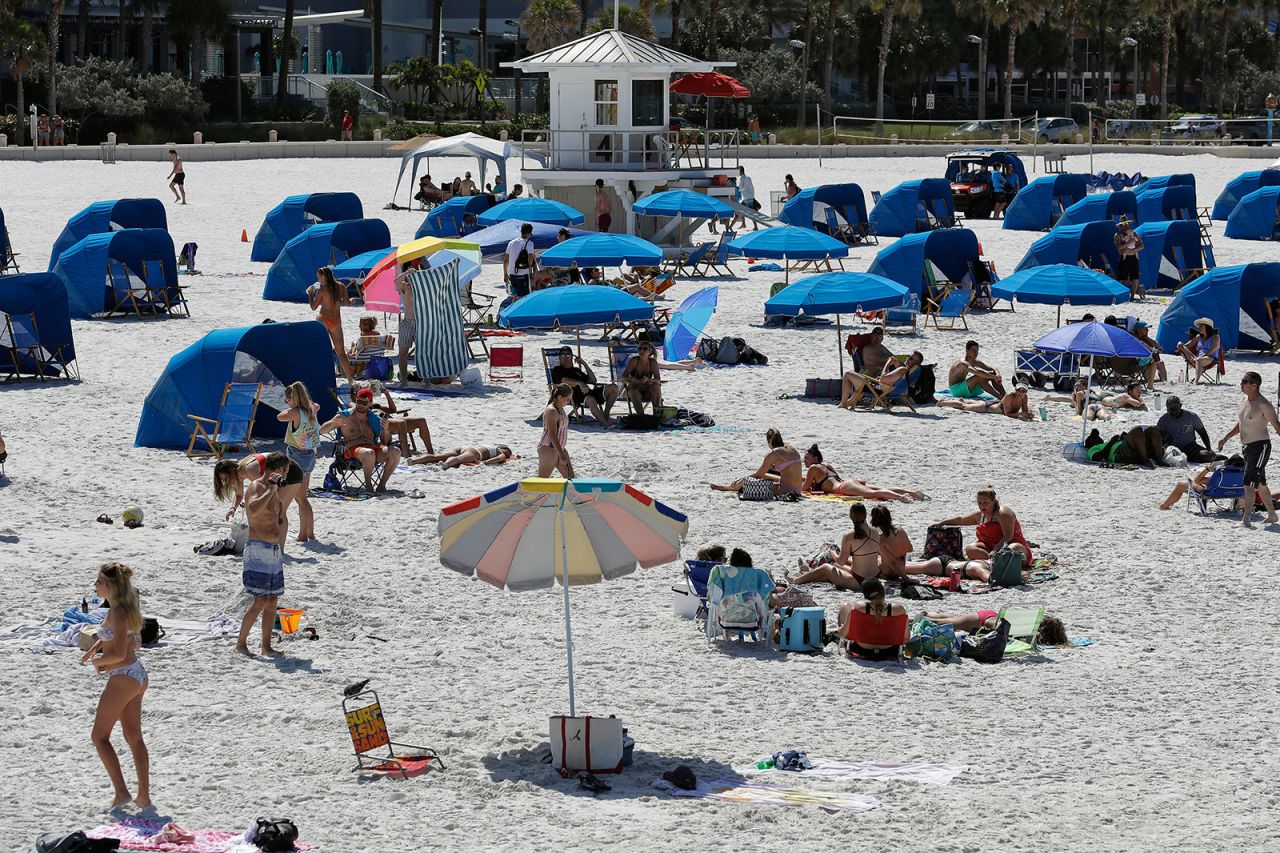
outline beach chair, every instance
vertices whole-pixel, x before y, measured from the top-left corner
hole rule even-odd
[[[166,282],[163,265],[160,260],[145,260],[143,269],[146,286],[146,299],[154,305],[163,305],[169,314],[190,317],[189,307],[185,297],[184,289],[180,284],[170,288]]]
[[[675,257],[664,260],[662,270],[675,275],[688,274],[687,270],[696,267],[715,244],[714,241],[706,241],[693,249],[691,253],[686,254],[682,253]]]
[[[331,445],[331,459],[329,468],[323,482],[324,490],[345,492],[363,487],[363,467],[357,458],[346,459],[347,443],[339,428]],[[376,461],[373,467],[370,480],[375,483],[380,482],[386,461]],[[350,414],[344,408],[343,414]]]
[[[917,201],[915,216],[915,229],[916,233],[934,230],[936,226],[936,222],[931,212],[922,199]]]
[[[552,377],[552,366],[558,363],[559,353],[561,345],[547,347],[542,347],[540,351],[549,395],[554,383]],[[570,420],[585,419],[590,416],[585,412],[585,398],[582,404],[573,404],[570,413]],[[542,418],[540,412],[538,419]]]
[[[682,577],[684,584],[683,592],[698,602],[695,615],[695,619],[702,621],[707,618],[708,610],[708,583],[712,569],[718,564],[712,561],[696,560],[686,560],[683,568]]]
[[[61,375],[70,380],[79,378],[73,362],[64,354],[62,345],[47,346],[41,339],[35,314],[6,314],[0,312],[3,324],[0,328],[0,351],[8,351],[10,358],[10,369],[5,381],[20,381],[22,372],[29,372],[42,382],[47,378],[55,378]]]
[[[729,243],[734,238],[734,233],[726,230],[722,235],[720,240],[713,252],[704,253],[703,258],[697,263],[693,265],[692,277],[706,277],[713,272],[717,275],[733,275],[727,266],[730,250]]]
[[[192,433],[186,453],[187,457],[203,457],[214,456],[221,460],[224,452],[243,445],[250,452],[256,452],[252,442],[252,434],[256,410],[261,399],[262,383],[229,383],[225,386],[217,418],[211,419],[192,414],[186,416],[193,421]],[[195,450],[197,441],[203,441],[208,448],[208,452]]]
[[[1271,338],[1271,343],[1269,351],[1273,353],[1280,352],[1280,317],[1272,306],[1272,300],[1264,298],[1263,302],[1264,308],[1268,321],[1267,329]]]
[[[365,344],[358,339],[350,348],[348,354],[354,375],[360,378],[369,379],[386,380],[390,378],[391,362],[391,354],[397,352],[396,335],[387,333],[376,337],[373,343]]]
[[[917,325],[920,312],[920,298],[915,292],[909,292],[901,307],[887,309],[885,313],[884,326],[886,332],[904,332],[908,331],[912,334],[917,333]]]
[[[860,242],[859,237],[855,230],[848,222],[841,224],[834,209],[828,206],[825,210],[825,221],[828,234],[850,245]]]
[[[1216,369],[1206,370],[1202,375],[1201,380],[1197,380],[1197,385],[1202,380],[1205,384],[1214,385],[1222,384],[1225,373],[1225,348],[1218,346],[1218,358]],[[1194,368],[1184,360],[1184,382],[1191,382],[1194,372]]]
[[[114,304],[108,310],[108,314],[121,313],[126,315],[131,312],[141,319],[144,313],[155,315],[155,306],[147,298],[147,290],[144,284],[136,287],[127,266],[118,260],[108,260],[108,275]]]
[[[1045,608],[1041,605],[1024,606],[1016,608],[1006,606],[999,610],[996,621],[1006,620],[1010,623],[1009,641],[1005,651],[1005,655],[1027,654],[1039,650],[1037,638],[1040,627],[1045,615]]]
[[[472,288],[473,282],[468,282],[460,286],[460,302],[468,352],[473,358],[478,357],[472,348],[472,343],[478,343],[486,356],[489,350],[482,327],[489,324],[488,318],[497,297],[489,294],[477,293]]]
[[[885,616],[870,615],[856,606],[850,611],[849,620],[840,641],[840,648],[848,654],[857,657],[856,652],[850,651],[850,642],[866,646],[896,646],[898,654],[897,661],[903,663],[909,620],[907,613]]]
[[[752,641],[761,643],[765,648],[771,648],[770,626],[771,612],[767,602],[759,593],[749,591],[753,588],[769,588],[773,586],[772,580],[764,570],[752,567],[738,567],[730,587],[728,578],[723,573],[709,572],[707,587],[707,617],[705,631],[709,638],[719,640],[729,639],[731,635],[736,635],[739,641],[745,641],[749,635]],[[736,612],[737,608],[726,608],[726,603],[732,598],[753,605],[754,613]]]
[[[931,320],[936,328],[953,330],[958,320],[961,324],[964,330],[968,330],[966,317],[974,292],[971,288],[957,288],[947,292],[939,304],[937,311],[925,314],[925,322],[926,328]],[[945,327],[940,324],[943,318],[949,321]]]
[[[910,385],[919,373],[919,368],[898,381],[891,389],[883,389],[873,382],[866,385],[862,393],[854,400],[854,408],[865,408],[869,410],[874,410],[878,407],[883,407],[886,412],[892,413],[892,405],[897,404],[904,405],[915,412],[916,408],[909,391]]]
[[[352,772],[370,771],[381,774],[397,774],[404,778],[421,774],[432,768],[443,770],[445,765],[434,749],[394,742],[390,738],[389,732],[377,692],[370,687],[343,698],[342,709],[350,734],[357,763]]]
[[[1236,502],[1245,496],[1245,486],[1243,481],[1244,471],[1243,467],[1232,467],[1224,466],[1212,472],[1202,491],[1196,492],[1192,479],[1188,477],[1187,504],[1189,512],[1193,508],[1202,516],[1208,516],[1211,504],[1216,511],[1230,511],[1236,508]]]
[[[488,378],[492,380],[516,380],[523,381],[524,348],[522,344],[495,344],[489,348],[489,361]]]
[[[5,226],[3,235],[3,242],[0,246],[0,273],[5,273],[10,270],[15,274],[21,272],[17,259],[18,255],[12,251],[12,245],[7,227]]]

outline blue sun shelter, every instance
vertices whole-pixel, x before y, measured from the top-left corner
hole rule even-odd
[[[971,264],[980,261],[980,249],[976,235],[970,229],[958,228],[908,235],[879,251],[867,272],[899,283],[918,296],[922,296],[926,275],[926,264],[931,263],[951,282],[961,282],[971,270]]]
[[[124,266],[134,290],[159,289],[147,280],[148,268],[155,269],[155,265],[147,262],[157,262],[164,279],[164,286],[170,303],[181,302],[174,245],[169,232],[159,229],[128,229],[120,231],[92,234],[62,252],[53,271],[65,285],[71,317],[84,319],[133,309],[117,299],[109,269],[111,262],[118,262]]]
[[[1248,194],[1263,187],[1280,185],[1280,169],[1268,169],[1246,172],[1230,180],[1215,201],[1211,215],[1211,219],[1226,221],[1239,202]]]
[[[883,194],[870,213],[870,221],[877,235],[895,237],[932,230],[955,222],[955,212],[950,183],[945,177],[904,181]]]
[[[65,287],[58,276],[47,272],[0,276],[0,333],[5,339],[0,345],[0,377],[20,377],[24,374],[45,378],[62,374],[69,378],[76,376],[74,343]]]
[[[1236,206],[1228,218],[1224,233],[1227,238],[1255,240],[1272,240],[1280,238],[1280,186],[1264,186],[1246,195]]]
[[[442,237],[458,237],[480,228],[477,216],[493,206],[490,195],[456,196],[431,209],[415,233],[415,239],[429,236]]]
[[[1209,271],[1182,288],[1161,317],[1155,338],[1166,353],[1174,351],[1178,343],[1187,339],[1189,327],[1199,318],[1210,318],[1220,333],[1222,346],[1227,349],[1268,351],[1272,345],[1266,303],[1280,298],[1280,263],[1269,262],[1219,267]]]
[[[284,389],[295,380],[304,382],[313,400],[320,405],[320,419],[322,423],[335,413],[334,359],[329,334],[318,320],[293,323],[266,323],[255,326],[214,330],[172,357],[145,399],[135,437],[135,446],[179,450],[187,448],[193,425],[187,414],[216,419],[227,383],[263,383],[263,393],[254,424],[254,437],[283,437],[284,425],[274,416],[287,407],[284,401]]]
[[[1080,266],[1112,273],[1118,268],[1119,254],[1114,242],[1117,223],[1107,220],[1077,225],[1056,227],[1033,243],[1017,266],[1015,272],[1035,267],[1056,264]]]
[[[124,199],[94,202],[70,218],[52,247],[47,271],[52,272],[60,254],[90,234],[103,233],[131,228],[155,228],[167,230],[167,215],[163,204],[160,200],[152,198]]]
[[[1135,194],[1137,198],[1137,221],[1142,223],[1182,219],[1195,220],[1198,214],[1195,185],[1177,184],[1147,191],[1140,191]]]
[[[381,219],[361,219],[313,225],[301,234],[288,241],[280,255],[268,270],[263,292],[263,299],[292,302],[307,302],[306,290],[316,279],[316,271],[323,266],[333,266],[350,257],[377,249],[389,249],[391,244],[389,228]]]
[[[1118,221],[1122,216],[1133,222],[1139,221],[1137,199],[1133,191],[1121,190],[1115,192],[1091,194],[1070,206],[1055,223],[1054,228],[1058,228],[1092,222],[1107,220]]]
[[[256,235],[251,252],[251,260],[257,262],[271,262],[276,260],[286,243],[314,224],[363,219],[363,209],[359,197],[352,192],[328,192],[296,195],[290,196],[268,212]]]
[[[1208,265],[1204,254],[1199,223],[1194,220],[1179,219],[1159,222],[1147,222],[1135,227],[1135,232],[1143,241],[1144,247],[1139,253],[1139,281],[1144,290],[1161,289],[1176,289],[1184,281],[1186,270],[1200,269]]]
[[[866,234],[869,224],[864,192],[857,183],[827,184],[802,190],[785,204],[778,218],[783,222],[792,226],[813,229],[839,237],[845,234]],[[837,234],[833,234],[827,214],[828,209],[834,213]]]
[[[1179,173],[1168,175],[1156,176],[1148,179],[1134,187],[1135,194],[1140,195],[1174,186],[1187,186],[1196,187],[1195,175],[1191,173]]]
[[[1085,176],[1077,174],[1057,174],[1037,178],[1018,192],[1013,201],[1005,211],[1002,228],[1008,230],[1045,231],[1052,227],[1068,208],[1086,197],[1087,191]]]
[[[4,217],[3,209],[0,209],[0,274],[3,274],[5,270],[10,266],[9,262],[11,255],[11,247],[8,236],[7,228]],[[16,271],[16,262],[13,265]]]

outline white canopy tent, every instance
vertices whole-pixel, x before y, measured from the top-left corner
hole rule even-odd
[[[506,159],[516,156],[528,156],[545,165],[545,157],[534,152],[524,151],[519,145],[485,137],[472,132],[430,141],[403,155],[393,199],[398,192],[406,168],[412,162],[410,188],[415,185],[420,160],[427,158],[429,171],[431,157],[475,157],[479,165],[480,178],[476,185],[484,187],[487,166],[490,161],[495,163],[499,176],[506,185]]]

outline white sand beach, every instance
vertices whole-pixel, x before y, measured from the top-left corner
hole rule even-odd
[[[1050,403],[1047,423],[923,407],[917,415],[841,411],[830,403],[799,399],[806,378],[838,376],[834,328],[762,329],[762,305],[779,273],[749,273],[739,258],[733,279],[683,280],[667,294],[670,306],[707,283],[720,284],[720,306],[707,334],[741,336],[771,359],[769,366],[667,374],[666,401],[711,414],[719,431],[632,433],[575,425],[568,446],[579,475],[621,478],[690,516],[686,558],[711,541],[744,548],[775,576],[848,528],[847,506],[830,502],[746,503],[707,488],[755,470],[772,426],[801,451],[815,441],[843,475],[926,491],[933,500],[891,508],[920,551],[929,524],[974,509],[975,490],[991,482],[1039,548],[1060,558],[1059,579],[1031,588],[905,604],[909,613],[1041,603],[1094,646],[1046,650],[1041,658],[892,669],[859,665],[837,655],[789,655],[708,641],[670,609],[676,563],[571,592],[579,713],[620,716],[636,741],[635,764],[594,797],[541,762],[550,715],[568,711],[560,592],[508,594],[440,567],[435,516],[442,505],[536,473],[537,416],[547,397],[537,349],[559,335],[525,336],[525,382],[492,383],[485,394],[414,401],[438,448],[507,442],[524,458],[505,466],[397,473],[388,496],[359,502],[315,501],[318,543],[288,546],[284,607],[304,608],[320,639],[284,641],[280,661],[234,656],[231,637],[142,652],[151,680],[143,705],[157,814],[190,827],[241,829],[259,815],[289,816],[322,851],[633,849],[1209,850],[1273,850],[1280,835],[1274,707],[1280,683],[1269,650],[1280,610],[1273,583],[1280,556],[1280,526],[1234,529],[1237,519],[1154,509],[1188,469],[1108,470],[1065,462],[1060,449],[1081,433],[1066,404]],[[82,383],[0,385],[0,428],[8,442],[8,479],[0,487],[0,568],[7,589],[0,629],[43,620],[80,601],[106,559],[133,565],[146,614],[196,621],[218,611],[241,590],[239,559],[194,556],[192,547],[214,537],[227,507],[212,498],[212,463],[132,445],[143,399],[171,356],[213,328],[309,318],[306,306],[261,300],[265,264],[250,263],[248,243],[267,211],[290,193],[349,189],[404,242],[424,215],[383,209],[396,180],[397,159],[187,163],[189,206],[174,206],[164,183],[169,164],[5,163],[0,202],[24,271],[40,271],[65,220],[93,200],[150,195],[165,200],[174,243],[198,242],[201,275],[187,280],[192,319],[73,321]],[[71,649],[32,655],[0,642],[5,735],[0,740],[0,847],[19,849],[43,831],[103,824],[112,791],[88,736],[102,683]],[[819,790],[873,795],[882,807],[861,815],[672,798],[649,783],[680,763],[707,779],[790,747],[836,761],[947,762],[971,768],[948,786],[876,781],[766,780]],[[343,686],[367,678],[379,689],[394,740],[438,748],[448,769],[407,781],[359,782],[340,706]],[[1014,351],[1055,326],[1052,306],[1018,306],[1016,312],[976,313],[964,329],[890,338],[895,353],[918,348],[943,376],[970,336],[1008,377]],[[761,197],[791,172],[801,186],[850,180],[883,192],[904,179],[942,175],[942,157],[744,161]],[[1242,371],[1260,370],[1266,397],[1276,399],[1277,359],[1234,356],[1222,386],[1166,385],[1153,413],[1129,413],[1100,426],[1104,436],[1156,421],[1171,390],[1202,417],[1215,443],[1234,423]],[[1199,204],[1207,207],[1230,178],[1267,162],[1206,156],[1095,156],[1094,170],[1196,174]],[[967,222],[1005,275],[1039,234]],[[1218,222],[1212,231],[1219,265],[1280,259],[1280,243],[1225,240]],[[813,586],[831,624],[851,593]],[[1118,310],[1155,323],[1165,305],[1153,299]],[[145,527],[125,530],[118,514],[132,504],[145,509]],[[487,265],[475,289],[497,294],[500,271]],[[855,248],[846,268],[865,271],[877,249]],[[475,167],[462,160],[432,164],[436,178]],[[583,356],[607,374],[604,345],[590,344]],[[349,341],[362,311],[343,312]],[[116,735],[127,779],[134,779],[127,749]],[[1087,170],[1087,158],[1070,156],[1068,170]]]

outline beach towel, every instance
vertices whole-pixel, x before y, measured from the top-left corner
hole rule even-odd
[[[829,781],[864,780],[916,782],[926,784],[947,785],[959,775],[968,771],[969,766],[940,763],[925,763],[863,762],[849,763],[809,757],[813,767],[800,772],[804,778],[817,778]],[[794,776],[794,771],[781,771],[776,768],[760,769],[754,765],[744,768],[733,768],[744,775],[756,775],[789,773]]]
[[[459,294],[458,271],[459,263],[457,259],[441,266],[413,271],[408,277],[412,292],[417,320],[415,366],[420,377],[450,377],[460,375],[467,366],[469,361]]]
[[[935,390],[935,396],[939,398],[949,398],[971,400],[977,400],[985,402],[991,402],[996,400],[995,396],[982,392],[973,397],[958,397],[952,394],[948,388]]]
[[[863,498],[856,496],[849,496],[836,494],[822,493],[805,493],[801,495],[802,499],[809,500],[822,501],[838,503],[855,503],[862,502]]]
[[[782,266],[771,262],[765,262],[748,266],[748,271],[768,271],[775,272],[784,271]]]
[[[153,851],[157,853],[225,853],[242,849],[257,850],[252,844],[246,848],[243,831],[199,829],[190,830],[195,836],[195,841],[179,843],[157,841],[156,837],[164,825],[162,821],[128,817],[115,824],[108,824],[86,831],[88,838],[113,838],[120,841],[120,850]],[[316,850],[316,845],[299,842],[295,842],[295,849],[301,851]]]
[[[753,805],[768,805],[789,806],[812,805],[830,813],[862,813],[880,808],[880,802],[876,798],[863,794],[829,793],[793,788],[785,788],[730,779],[716,779],[709,781],[700,781],[694,790],[672,789],[672,796],[686,798],[702,798]]]
[[[325,499],[344,501],[360,501],[370,499],[373,495],[364,491],[355,492],[335,491],[327,490],[320,487],[313,487],[308,494],[310,498]]]

